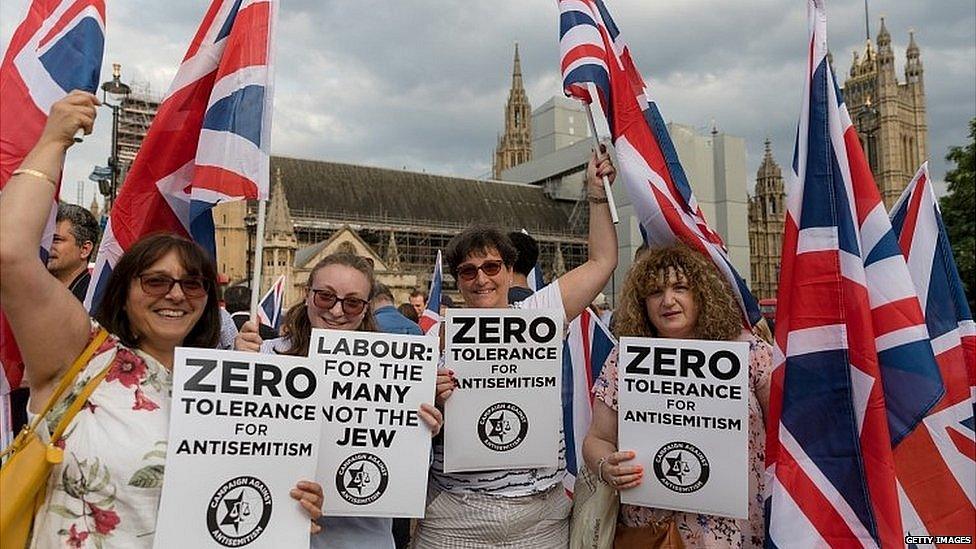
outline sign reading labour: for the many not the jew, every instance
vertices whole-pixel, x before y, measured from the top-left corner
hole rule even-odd
[[[321,406],[322,424],[318,477],[325,494],[324,513],[333,516],[368,516],[422,518],[424,513],[431,441],[431,432],[418,413],[421,403],[433,403],[438,343],[436,336],[415,336],[328,330],[312,330],[310,358],[320,372],[325,390]]]
[[[748,342],[738,342],[663,339],[625,337],[620,339],[620,358],[618,364],[618,445],[621,450],[634,450],[645,472],[641,485],[621,492],[621,503],[742,518],[747,518],[748,468]]]
[[[557,309],[518,310],[514,309],[449,309],[447,313],[445,365],[456,373],[457,386],[445,406],[444,470],[448,472],[501,469],[554,467],[557,463],[561,417],[560,398],[563,313]]]

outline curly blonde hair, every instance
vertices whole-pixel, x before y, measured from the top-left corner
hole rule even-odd
[[[698,315],[693,338],[707,340],[735,340],[741,332],[742,324],[739,307],[728,284],[711,261],[698,252],[683,244],[676,244],[665,247],[651,249],[632,265],[624,284],[620,303],[615,313],[613,331],[616,336],[657,337],[658,333],[647,313],[646,300],[648,296],[665,285],[671,272],[679,273],[686,278],[698,307]]]

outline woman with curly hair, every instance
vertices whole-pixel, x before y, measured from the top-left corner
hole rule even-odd
[[[762,547],[764,538],[762,507],[764,446],[764,419],[768,402],[772,359],[769,345],[742,328],[740,310],[731,289],[710,260],[687,246],[679,244],[650,250],[634,264],[626,279],[620,303],[615,316],[614,334],[618,337],[628,336],[727,341],[747,341],[749,345],[749,518],[745,520],[628,505],[621,505],[618,524],[629,529],[637,529],[644,540],[658,539],[676,531],[685,547]],[[617,449],[618,401],[618,356],[615,350],[608,358],[593,390],[595,395],[592,422],[583,445],[584,458],[589,468],[603,481],[618,490],[633,489],[642,482],[644,472],[641,466],[627,463],[637,458],[635,452]]]

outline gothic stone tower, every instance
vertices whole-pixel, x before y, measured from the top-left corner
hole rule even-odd
[[[777,293],[785,215],[785,198],[784,185],[781,169],[773,158],[768,138],[765,142],[765,155],[756,177],[755,195],[749,199],[748,211],[751,270],[751,290],[760,299],[775,298]]]
[[[295,253],[298,246],[294,231],[293,222],[281,178],[280,170],[277,170],[271,190],[271,195],[268,204],[265,224],[261,291],[265,292],[280,275],[285,275],[285,287],[283,299],[284,304],[291,304],[297,296],[292,283],[295,260]]]
[[[531,157],[531,109],[523,83],[517,42],[515,48],[512,84],[505,112],[506,116],[504,133],[499,139],[493,162],[493,179],[500,179],[501,172],[516,165],[529,161]]]
[[[845,100],[886,208],[890,208],[910,181],[918,167],[928,157],[926,113],[922,63],[919,50],[912,31],[906,51],[905,82],[899,82],[895,70],[894,54],[891,45],[891,37],[882,18],[877,38],[877,49],[867,40],[863,58],[855,51],[849,75],[845,81],[843,91]]]

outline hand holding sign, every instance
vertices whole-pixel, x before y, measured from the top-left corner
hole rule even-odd
[[[598,472],[599,477],[617,490],[623,490],[635,487],[642,483],[644,467],[639,464],[633,465],[623,465],[623,463],[636,459],[636,453],[632,451],[617,451],[609,454],[599,461]]]

